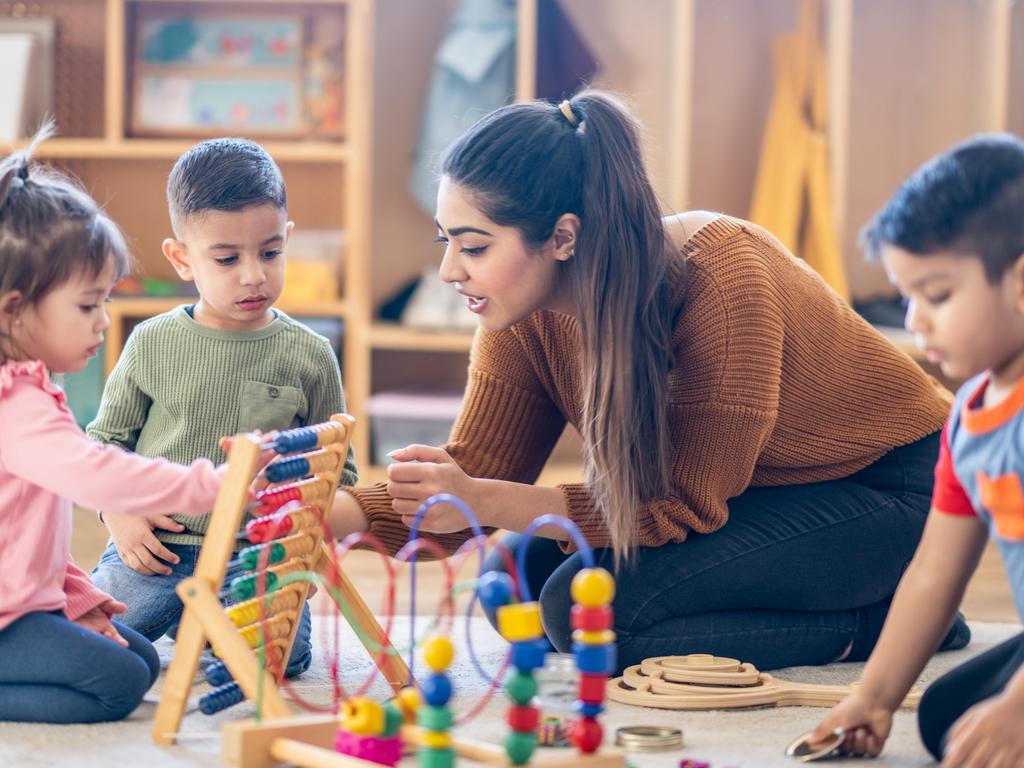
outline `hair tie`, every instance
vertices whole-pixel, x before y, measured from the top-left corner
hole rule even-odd
[[[27,159],[23,159],[17,171],[17,177],[24,181],[28,180],[30,173],[30,168]]]
[[[572,109],[570,102],[568,100],[564,100],[560,103],[559,108],[562,114],[572,127],[576,128],[580,124]]]

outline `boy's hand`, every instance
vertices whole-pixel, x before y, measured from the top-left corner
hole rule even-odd
[[[1024,765],[1024,731],[1020,728],[1024,717],[1024,703],[1007,691],[981,702],[968,709],[951,728],[946,740],[946,747],[941,768],[965,768],[977,766],[988,768],[1011,768]]]
[[[876,756],[880,753],[892,727],[892,711],[878,705],[858,690],[836,705],[812,733],[809,740],[811,744],[822,743],[838,728],[844,728],[845,737],[840,749],[842,753]]]
[[[91,609],[76,619],[76,623],[109,639],[124,647],[128,647],[128,642],[124,639],[113,625],[110,616],[124,612],[127,608],[126,604],[110,599],[103,603]]]
[[[148,576],[161,575],[170,575],[173,571],[161,560],[174,564],[179,563],[179,557],[165,547],[153,533],[154,527],[177,533],[184,530],[184,526],[167,516],[159,515],[147,518],[135,516],[105,514],[104,519],[116,549],[123,563],[140,574]]]

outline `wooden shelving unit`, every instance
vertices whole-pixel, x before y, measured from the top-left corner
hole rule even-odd
[[[412,330],[375,321],[375,309],[399,287],[438,260],[431,215],[417,208],[407,191],[409,167],[436,52],[459,0],[209,0],[219,7],[343,7],[347,17],[345,142],[263,142],[282,167],[289,185],[290,209],[300,229],[344,226],[347,234],[342,295],[336,307],[284,307],[290,313],[335,316],[345,319],[343,370],[350,409],[364,424],[366,399],[384,387],[414,387],[421,377],[463,387],[471,333]],[[929,156],[971,133],[986,130],[1024,130],[1024,5],[1007,0],[826,0],[824,35],[828,67],[829,135],[835,216],[854,299],[892,293],[878,266],[864,264],[856,243],[858,230],[905,176]],[[594,84],[625,94],[645,127],[645,152],[655,185],[666,211],[700,208],[747,216],[772,84],[772,40],[796,27],[799,0],[645,0],[641,7],[618,0],[558,0],[601,65]],[[188,139],[132,139],[125,134],[125,25],[130,6],[171,0],[51,0],[27,6],[60,18],[57,116],[63,136],[45,144],[40,153],[77,173],[129,233],[145,274],[171,277],[157,246],[167,230],[162,188],[172,160],[191,143]],[[519,0],[515,98],[523,100],[535,95],[538,0]],[[356,430],[355,448],[366,476],[381,474],[369,464],[370,427]],[[142,314],[146,308],[128,305],[122,316]],[[559,473],[575,463],[554,457]],[[17,4],[0,2],[0,13],[13,13]],[[207,0],[172,0],[192,5]]]

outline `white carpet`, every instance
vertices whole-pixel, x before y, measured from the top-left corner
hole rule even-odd
[[[220,765],[218,725],[224,721],[252,714],[248,702],[209,719],[194,710],[185,715],[180,743],[172,747],[155,747],[149,736],[160,681],[145,703],[127,720],[118,723],[87,726],[59,726],[0,723],[0,766],[13,768],[143,766],[147,768],[211,767]],[[607,739],[611,740],[615,727],[633,724],[672,724],[684,730],[685,745],[682,750],[631,755],[632,763],[641,768],[675,768],[683,756],[708,761],[716,768],[747,766],[762,768],[797,765],[781,755],[788,742],[817,723],[824,709],[794,708],[685,713],[639,708],[611,703],[604,721]],[[932,763],[918,740],[914,714],[897,714],[894,732],[881,759],[868,764],[873,768],[908,768]],[[972,645],[962,651],[940,654],[930,663],[919,683],[924,685],[955,665],[1022,630],[1018,625],[975,623]],[[464,712],[478,701],[487,687],[463,652],[465,625],[458,627],[455,637],[460,650],[451,671],[457,692],[454,708]],[[773,673],[781,678],[805,682],[845,684],[858,679],[861,664],[838,664],[825,667],[798,667]],[[504,655],[504,643],[483,619],[474,619],[470,627],[483,666],[493,673],[499,668]],[[505,731],[504,719],[505,699],[499,694],[472,723],[463,727],[475,737],[499,742]],[[317,656],[310,671],[293,684],[296,690],[313,702],[330,702],[329,674],[323,658]],[[344,647],[353,649],[342,662],[343,684],[357,686],[365,679],[371,664],[353,640]],[[407,642],[408,626],[405,622],[392,633],[399,645]],[[370,692],[382,697],[387,689],[378,680]],[[165,640],[157,645],[165,656],[173,647]],[[322,637],[316,621],[314,638]]]

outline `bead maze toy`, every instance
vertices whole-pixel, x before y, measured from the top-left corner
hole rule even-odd
[[[485,573],[472,584],[473,602],[477,599],[497,612],[499,631],[512,645],[507,662],[513,669],[504,686],[511,703],[505,717],[511,729],[502,746],[451,735],[450,728],[457,724],[450,707],[454,687],[446,672],[454,657],[454,645],[444,633],[433,635],[423,646],[423,657],[430,672],[418,679],[419,689],[405,688],[391,701],[379,703],[363,697],[352,697],[341,704],[340,713],[229,722],[224,726],[223,754],[225,765],[241,768],[274,768],[286,762],[305,768],[374,768],[380,765],[395,765],[402,747],[415,749],[419,768],[451,768],[458,765],[529,765],[547,768],[627,768],[622,754],[601,751],[602,733],[599,717],[604,707],[605,685],[616,664],[611,604],[615,585],[610,573],[594,565],[593,552],[572,521],[548,514],[533,522],[522,537],[527,540],[541,526],[558,525],[571,536],[579,548],[586,566],[572,583],[574,640],[573,649],[580,673],[577,704],[580,719],[572,724],[569,739],[576,748],[569,754],[535,754],[540,713],[532,703],[538,687],[533,672],[542,666],[547,648],[541,625],[539,604],[531,599],[528,586],[514,577],[525,569],[525,546],[516,565],[506,558],[509,573]],[[456,497],[440,493],[421,505],[411,528],[410,541],[395,557],[415,563],[415,553],[426,540],[417,537],[424,513],[436,503],[452,504],[463,512],[477,536],[473,540],[479,549],[486,539],[468,507]],[[479,671],[486,676],[477,662],[469,640],[469,653]],[[500,683],[500,674],[490,679],[491,691]],[[414,627],[409,659],[416,644]]]
[[[387,681],[397,690],[410,682],[410,673],[375,617],[335,561],[332,539],[325,522],[347,455],[354,419],[343,413],[322,424],[261,436],[243,434],[231,439],[227,470],[193,576],[181,582],[176,590],[185,604],[151,737],[159,744],[174,743],[205,642],[209,641],[220,662],[207,668],[208,682],[220,686],[200,700],[200,707],[207,715],[248,698],[256,703],[261,718],[285,718],[293,712],[278,691],[303,608],[312,588],[310,582],[289,580],[292,573],[320,572],[333,588],[345,597],[348,619],[361,635]],[[277,454],[259,475],[266,487],[255,495],[253,506],[261,516],[247,523],[246,534],[253,545],[239,553],[242,566],[248,573],[232,582],[231,595],[236,604],[223,608],[219,594],[261,457],[269,450]]]
[[[607,697],[616,702],[654,708],[685,710],[725,709],[772,705],[777,707],[796,706],[832,707],[853,691],[853,686],[804,684],[782,680],[757,670],[753,665],[733,659],[703,654],[693,654],[685,656],[652,657],[625,669],[622,676],[607,682]],[[921,692],[913,689],[903,701],[903,708],[915,708],[921,699]]]

